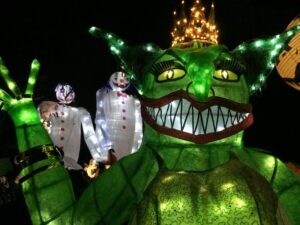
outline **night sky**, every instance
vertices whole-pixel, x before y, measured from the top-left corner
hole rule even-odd
[[[0,55],[9,69],[12,75],[24,89],[31,62],[35,57],[41,62],[41,68],[34,95],[35,103],[45,99],[54,99],[54,87],[59,82],[68,82],[74,87],[76,94],[76,105],[86,107],[94,119],[95,109],[95,93],[119,66],[109,52],[107,47],[102,41],[91,36],[87,30],[92,26],[96,26],[116,34],[132,44],[151,42],[158,44],[162,48],[169,48],[171,41],[170,33],[173,27],[172,11],[180,6],[180,0],[127,1],[123,0],[93,2],[89,1],[64,1],[27,1],[21,5],[13,1],[7,1],[5,5],[1,5],[0,22]],[[295,156],[299,150],[300,104],[300,92],[293,89],[283,82],[275,70],[271,75],[262,91],[251,97],[251,103],[253,103],[255,124],[244,132],[245,145],[263,148],[272,152],[283,160],[293,160],[300,163],[300,159]],[[300,6],[297,0],[274,1],[226,0],[215,0],[216,22],[220,31],[220,43],[225,44],[232,49],[242,42],[255,38],[273,35],[284,31],[288,23],[300,13]],[[13,147],[13,130],[8,124],[6,116],[2,115],[0,119],[0,143],[2,155],[6,156]],[[203,1],[203,5],[209,5],[211,1]],[[0,80],[0,84],[3,89],[4,85]]]

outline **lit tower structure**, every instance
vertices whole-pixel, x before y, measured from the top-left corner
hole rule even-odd
[[[172,42],[172,46],[189,47],[193,45],[200,47],[218,43],[218,30],[215,23],[215,14],[214,3],[211,4],[210,13],[207,20],[206,18],[205,9],[201,4],[199,0],[195,0],[193,4],[190,9],[190,15],[188,18],[185,14],[185,2],[183,1],[181,2],[182,6],[182,12],[178,18],[176,13],[178,12],[174,11],[174,27],[171,33],[173,39]]]

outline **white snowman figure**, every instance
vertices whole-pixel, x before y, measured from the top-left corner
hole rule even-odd
[[[46,101],[39,103],[38,110],[41,118],[45,125],[54,144],[62,150],[64,154],[63,160],[65,168],[76,170],[83,169],[81,165],[78,164],[81,142],[81,128],[83,132],[84,139],[93,159],[97,162],[102,162],[106,161],[106,156],[101,151],[99,142],[96,136],[93,123],[89,112],[84,107],[75,107],[67,105],[74,101],[75,97],[75,93],[69,84],[62,84],[60,83],[55,87],[56,97],[59,102]]]
[[[126,93],[130,86],[130,81],[127,75],[122,72],[114,72],[111,76],[107,84],[96,92],[96,104],[97,106],[95,122],[96,126],[96,133],[100,141],[102,151],[103,150],[108,151],[113,148],[114,154],[118,160],[127,155],[136,152],[141,144],[143,135],[141,111],[141,108],[139,99],[133,95]]]

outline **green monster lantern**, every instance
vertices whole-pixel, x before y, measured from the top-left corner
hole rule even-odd
[[[299,25],[273,37],[246,42],[231,51],[222,45],[216,43],[217,31],[211,23],[205,23],[207,30],[195,38],[191,34],[190,39],[178,38],[169,49],[163,50],[152,44],[130,47],[120,38],[95,27],[90,28],[90,33],[107,41],[112,53],[120,62],[126,72],[131,75],[142,96],[142,110],[145,126],[143,143],[137,152],[123,158],[95,179],[76,202],[74,197],[70,180],[64,168],[50,155],[44,159],[31,162],[21,171],[25,174],[22,186],[33,224],[62,224],[91,225],[96,224],[115,225],[128,223],[132,225],[159,224],[203,225],[236,224],[300,224],[300,179],[277,158],[264,153],[260,149],[244,148],[242,140],[243,132],[253,121],[249,96],[261,88],[274,66],[279,55],[293,36],[300,31]],[[26,138],[28,144],[20,144],[20,152],[41,152],[41,148],[50,142],[31,105],[21,103],[22,97],[12,100],[5,92],[1,92],[1,99],[10,103],[6,108],[20,131],[18,136],[19,144]],[[13,92],[16,85],[11,85],[6,69],[2,63],[0,72]],[[30,121],[19,115],[33,112]],[[34,136],[44,134],[44,139],[39,138],[37,143],[33,141]],[[38,133],[34,130],[41,126]]]

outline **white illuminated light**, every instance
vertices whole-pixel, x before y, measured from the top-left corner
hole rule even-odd
[[[275,49],[281,49],[283,45],[281,44],[276,44]]]
[[[221,72],[223,78],[226,79],[228,79],[228,72],[226,70],[222,70],[222,74]]]
[[[154,50],[153,46],[151,46],[150,44],[146,46],[146,50],[150,52]]]
[[[221,188],[223,190],[227,190],[235,186],[233,183],[226,183],[222,185]]]
[[[47,129],[54,144],[55,145],[61,148],[64,153],[64,157],[63,159],[65,167],[71,169],[83,169],[78,163],[81,143],[81,130],[83,130],[83,136],[91,155],[95,161],[106,161],[106,156],[105,152],[101,152],[100,147],[89,112],[85,109],[81,107],[72,107],[67,104],[72,102],[75,97],[75,93],[70,85],[60,84],[55,88],[57,99],[63,104],[47,101],[47,103],[43,102],[38,106],[39,114],[42,119],[48,121],[50,125]]]
[[[168,69],[167,74],[168,79],[172,79],[174,75],[174,71],[173,70],[169,70]]]
[[[101,149],[107,151],[114,148],[117,159],[119,159],[138,150],[142,142],[143,133],[142,132],[142,122],[140,101],[132,95],[125,94],[125,90],[129,88],[129,78],[122,72],[117,72],[112,74],[106,86],[98,90],[96,94],[96,99],[97,109],[95,122],[96,126],[96,133],[101,145]]]
[[[246,206],[246,204],[245,200],[242,199],[237,197],[234,197],[233,201],[238,208],[242,208],[242,207]]]
[[[275,162],[276,159],[272,157],[268,157],[266,158],[264,163],[266,164],[264,165],[272,169],[274,168]]]
[[[278,52],[277,50],[272,50],[271,52],[271,56],[276,56]]]

